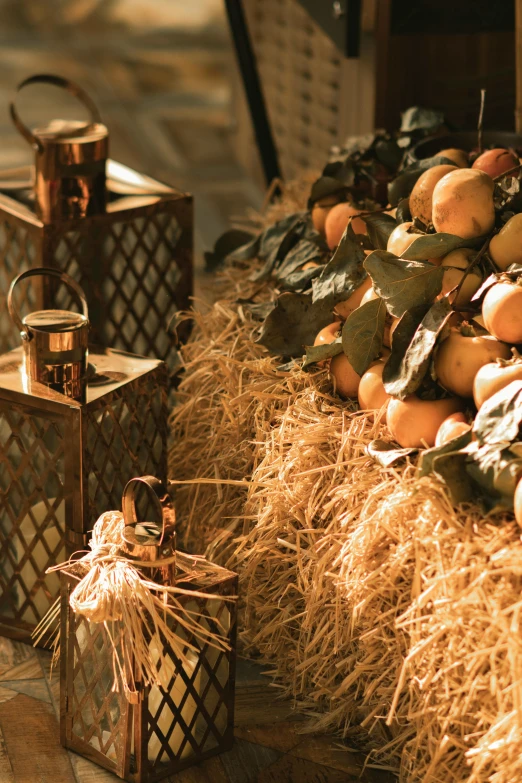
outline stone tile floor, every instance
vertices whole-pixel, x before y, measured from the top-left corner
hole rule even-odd
[[[364,769],[364,758],[359,754],[343,748],[341,741],[330,737],[302,734],[303,724],[288,702],[280,700],[259,665],[244,659],[239,659],[235,715],[235,742],[232,750],[167,779],[173,783],[343,783],[389,783],[395,779],[382,770]],[[59,741],[59,685],[57,671],[51,672],[51,656],[48,652],[0,637],[0,783],[114,783],[118,778],[76,754],[62,748]]]

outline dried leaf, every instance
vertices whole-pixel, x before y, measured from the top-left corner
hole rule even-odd
[[[367,257],[364,266],[372,279],[375,290],[385,301],[389,313],[396,317],[401,317],[406,311],[418,306],[432,303],[441,290],[444,269],[428,262],[412,261],[397,258],[394,254],[378,249]]]
[[[409,198],[404,198],[399,201],[397,206],[396,217],[396,224],[399,225],[405,222],[408,222],[412,220],[412,216],[410,211],[409,202]]]
[[[310,294],[292,293],[288,292],[280,295],[277,300],[274,308],[270,313],[263,324],[259,338],[256,342],[266,347],[271,353],[281,356],[298,357],[302,356],[305,345],[312,345],[318,332],[333,320],[330,304],[321,300],[314,303]]]
[[[347,228],[332,258],[323,268],[319,277],[314,279],[312,286],[312,294],[314,302],[322,301],[328,303],[331,311],[338,302],[346,299],[359,287],[366,277],[366,273],[363,266],[365,255],[363,250],[351,234]]]
[[[373,249],[379,249],[386,250],[389,237],[393,230],[396,228],[397,224],[393,217],[384,213],[367,214],[361,218],[367,224],[368,235]]]
[[[388,394],[403,399],[417,390],[421,385],[429,367],[431,355],[439,335],[453,312],[447,298],[438,301],[422,316],[423,308],[420,307],[410,313],[406,313],[394,332],[392,350],[383,372],[383,383]],[[419,315],[422,318],[409,343],[405,344],[408,337]]]
[[[309,213],[305,212],[300,212],[288,216],[269,227],[250,243],[233,252],[230,256],[233,260],[246,260],[256,257],[265,262],[264,268],[252,276],[252,280],[261,280],[268,279],[279,264],[286,256],[298,241],[313,230]]]
[[[378,357],[381,350],[385,324],[386,310],[384,302],[380,299],[373,299],[360,306],[349,315],[343,327],[342,334],[342,343],[344,351],[355,372],[362,376],[366,371],[374,359]]]
[[[366,448],[367,453],[376,463],[385,468],[390,467],[400,462],[413,454],[417,453],[418,449],[412,448],[398,448],[394,443],[390,443],[379,439],[377,439],[370,442]]]
[[[304,370],[309,366],[318,362],[330,359],[343,352],[342,340],[340,336],[331,343],[314,346],[306,346],[306,355],[302,366]]]

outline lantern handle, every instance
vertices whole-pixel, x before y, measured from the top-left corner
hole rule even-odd
[[[80,285],[72,278],[62,271],[48,267],[36,267],[25,271],[16,276],[11,283],[8,294],[7,301],[8,311],[17,328],[18,328],[23,340],[29,340],[30,336],[19,314],[15,308],[13,298],[14,290],[17,284],[23,280],[33,276],[51,276],[58,279],[74,291],[80,300],[84,317],[88,320],[88,307],[84,292]]]
[[[135,498],[136,492],[139,486],[144,486],[148,489],[156,508],[161,512],[162,526],[161,536],[156,545],[160,546],[173,536],[175,531],[175,509],[168,491],[159,479],[150,475],[130,479],[123,490],[122,506],[125,528],[135,528],[139,521],[137,517]]]
[[[52,74],[36,74],[25,79],[19,83],[16,89],[14,97],[9,106],[11,119],[19,132],[30,144],[36,146],[41,153],[43,149],[41,141],[21,120],[15,105],[16,96],[24,87],[38,83],[50,84],[66,90],[80,101],[90,111],[90,122],[85,125],[84,132],[88,133],[92,129],[94,125],[102,123],[101,116],[99,110],[94,102],[86,92],[77,84],[65,78]],[[63,135],[58,132],[55,136]]]

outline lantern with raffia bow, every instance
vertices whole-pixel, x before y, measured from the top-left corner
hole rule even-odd
[[[123,512],[105,512],[95,525],[88,555],[57,567],[62,571],[61,621],[60,626],[61,743],[132,783],[155,782],[231,747],[233,736],[237,575],[201,558],[175,552],[174,511],[164,485],[152,476],[145,476],[130,480],[123,493]],[[157,507],[154,521],[138,522],[134,494],[139,487],[148,489]]]
[[[59,592],[58,574],[46,574],[47,569],[87,544],[87,534],[102,511],[118,504],[128,478],[146,470],[166,479],[166,400],[167,374],[164,364],[158,360],[87,345],[89,322],[85,294],[72,279],[54,269],[34,269],[21,274],[13,282],[7,299],[10,312],[22,338],[23,346],[0,357],[0,634],[28,641],[34,628],[54,602]],[[67,285],[80,301],[82,312],[47,310],[32,312],[21,318],[14,303],[15,288],[26,278],[38,275]]]
[[[3,307],[2,296],[13,276],[29,268],[41,266],[52,267],[67,273],[83,287],[89,302],[93,343],[162,359],[172,372],[177,360],[176,343],[171,327],[175,313],[188,308],[192,287],[193,208],[191,196],[109,159],[109,132],[93,102],[83,89],[62,77],[44,74],[29,77],[18,86],[18,90],[34,84],[50,84],[67,90],[80,100],[89,111],[90,121],[53,120],[43,127],[31,129],[22,122],[13,99],[10,108],[14,125],[34,150],[34,166],[0,171],[0,313]],[[27,291],[28,303],[36,309],[55,307],[70,310],[71,299],[68,290],[57,291],[52,280],[32,281]],[[19,337],[8,318],[0,318],[0,354],[16,346]]]

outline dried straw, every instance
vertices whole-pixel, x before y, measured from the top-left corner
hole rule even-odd
[[[186,371],[172,418],[175,440],[171,455],[171,475],[186,482],[178,487],[178,508],[186,546],[208,553],[240,571],[244,609],[243,640],[271,666],[275,684],[311,718],[309,729],[339,732],[367,745],[370,763],[400,770],[400,779],[408,783],[513,783],[522,779],[522,640],[519,624],[522,582],[522,542],[515,522],[483,513],[477,506],[453,507],[443,487],[431,479],[416,480],[413,464],[385,471],[366,457],[365,447],[372,438],[386,434],[383,421],[333,397],[325,372],[283,371],[252,341],[257,326],[235,297],[253,294],[242,271],[228,269],[228,294],[204,313],[195,314],[195,332],[185,351]]]

